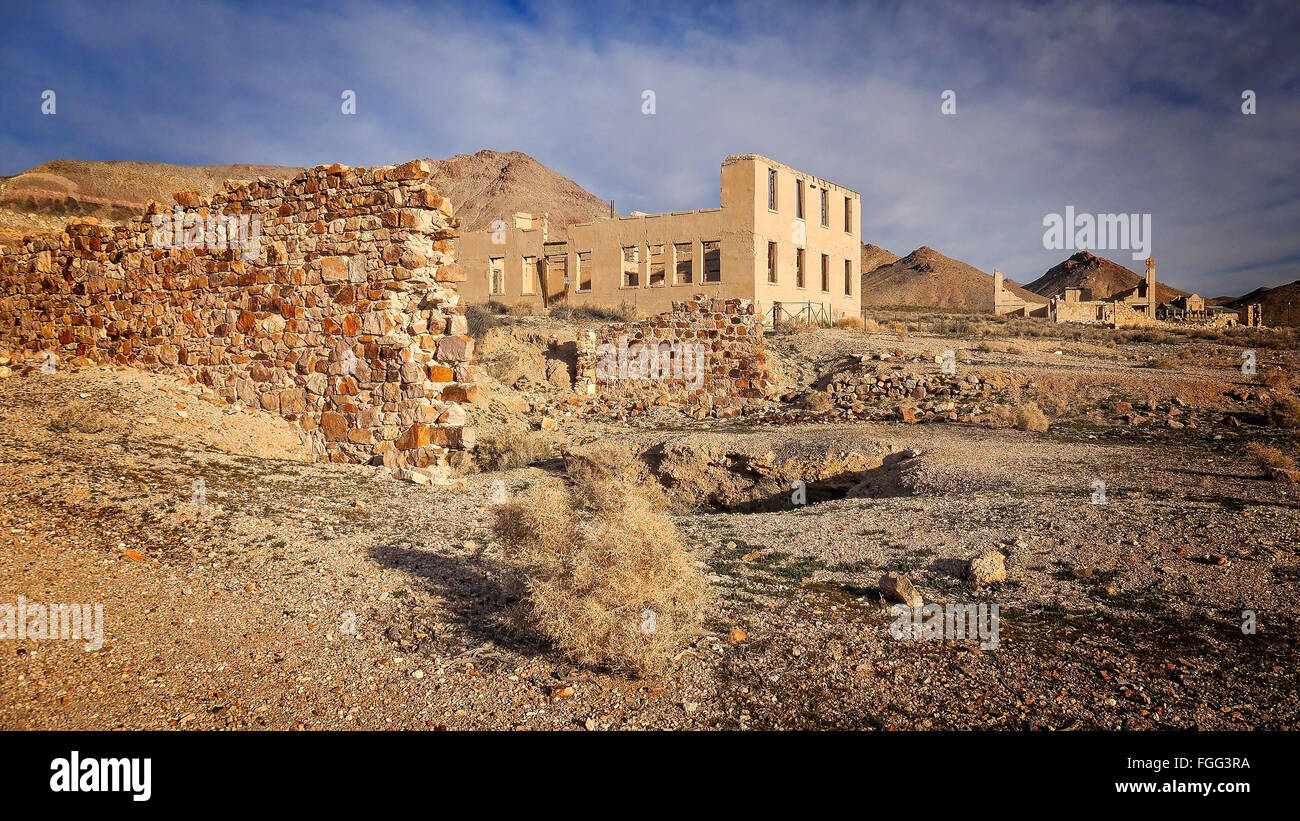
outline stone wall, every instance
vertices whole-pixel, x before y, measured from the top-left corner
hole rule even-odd
[[[370,462],[435,473],[463,466],[474,439],[460,404],[471,397],[473,343],[452,284],[464,279],[453,253],[456,223],[450,205],[428,185],[429,167],[421,160],[370,169],[319,165],[288,181],[230,181],[211,198],[187,191],[176,194],[177,210],[151,201],[144,214],[119,227],[100,226],[93,220],[75,221],[56,239],[26,238],[15,253],[0,256],[0,343],[32,353],[53,350],[61,363],[111,363],[172,372],[210,386],[226,400],[277,412],[308,430],[320,458],[340,462]],[[215,224],[218,217],[260,219],[260,242],[232,248]],[[166,224],[181,210],[199,224],[178,248]]]
[[[598,331],[579,334],[575,387],[580,394],[642,405],[683,405],[693,416],[736,416],[753,401],[769,398],[771,376],[764,347],[761,317],[750,300],[707,298],[698,294],[693,300],[672,302],[672,310],[642,321],[606,325]]]

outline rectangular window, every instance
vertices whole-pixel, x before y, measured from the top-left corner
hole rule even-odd
[[[640,246],[625,246],[623,250],[623,287],[637,287],[640,283]]]
[[[804,219],[804,180],[797,180],[796,187],[796,219]]]
[[[581,252],[577,253],[578,280],[579,284],[577,289],[581,292],[590,292],[592,289],[592,280],[591,251]]]
[[[821,290],[824,292],[829,292],[829,256],[825,254],[821,254]]]
[[[537,257],[527,256],[523,257],[521,293],[524,295],[535,295],[537,292],[537,284],[540,278],[540,272]]]
[[[768,208],[771,210],[777,210],[777,171],[774,169],[769,169],[768,180]]]
[[[821,225],[825,227],[829,227],[829,194],[827,190],[823,188],[820,192]]]
[[[544,260],[546,279],[545,285],[548,297],[554,293],[551,288],[557,286],[565,290],[569,287],[565,283],[567,276],[567,253],[560,252],[545,255]]]
[[[677,243],[673,245],[674,259],[674,284],[691,284],[693,275],[693,243]]]
[[[845,295],[852,295],[852,261],[847,258],[844,262],[844,291]]]
[[[844,231],[848,233],[852,233],[852,201],[850,197],[845,196],[844,201]]]
[[[504,262],[504,257],[494,257],[489,260],[490,295],[502,295],[505,293]]]
[[[720,241],[707,241],[702,243],[704,269],[703,274],[703,283],[716,283],[721,282],[721,256]]]
[[[796,263],[797,287],[802,288],[806,288],[805,275],[805,249],[799,247],[796,251]]]
[[[769,283],[777,283],[777,244],[774,242],[768,242],[768,272],[767,277]]]
[[[666,272],[667,262],[665,244],[649,245],[649,286],[654,287],[667,285]]]

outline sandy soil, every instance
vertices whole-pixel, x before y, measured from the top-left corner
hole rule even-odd
[[[558,459],[529,468],[467,477],[462,488],[433,488],[402,482],[373,467],[309,464],[295,433],[268,414],[221,408],[190,386],[128,370],[23,371],[0,380],[0,533],[11,559],[0,566],[0,602],[103,603],[105,644],[89,653],[76,641],[0,641],[0,729],[447,728],[451,729],[812,728],[1290,728],[1296,726],[1300,566],[1300,487],[1268,480],[1241,449],[1252,438],[1293,445],[1272,428],[1222,424],[1225,413],[1252,411],[1233,398],[1232,351],[1201,342],[1195,358],[1170,371],[1135,368],[1144,350],[1096,351],[1057,341],[1016,341],[1017,352],[968,350],[989,366],[1096,377],[1107,396],[1083,397],[1043,434],[956,424],[803,422],[779,428],[809,450],[854,438],[914,454],[869,493],[765,512],[707,509],[676,518],[714,593],[704,632],[664,677],[639,680],[574,666],[535,636],[506,633],[496,619],[506,605],[499,550],[490,531],[492,482],[504,479],[510,494],[563,467]],[[906,574],[928,602],[988,602],[1000,605],[1000,646],[981,650],[979,640],[896,640],[876,582],[888,570]],[[947,340],[830,331],[771,339],[793,386],[807,385],[820,367],[856,350],[905,346],[909,355],[953,345]],[[659,411],[637,423],[596,422],[559,414],[559,442],[705,429],[744,437],[763,426],[670,419]],[[1200,421],[1194,429],[1120,422],[1106,404],[1124,395],[1155,398],[1158,421],[1173,413]],[[966,562],[988,548],[1005,554],[1009,580],[979,589],[964,577]],[[51,419],[81,402],[106,411],[102,424],[51,430]],[[513,421],[557,416],[553,406],[524,397],[511,411]],[[1096,480],[1107,483],[1107,503],[1091,503]],[[1256,613],[1257,632],[1240,629],[1246,610]],[[204,504],[194,503],[194,480],[204,481]]]

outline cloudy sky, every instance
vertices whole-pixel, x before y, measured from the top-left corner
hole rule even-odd
[[[369,165],[492,149],[525,151],[626,212],[717,206],[719,163],[728,154],[761,153],[862,193],[863,238],[901,254],[925,244],[984,269],[1029,282],[1071,252],[1044,249],[1044,216],[1064,212],[1149,214],[1161,279],[1212,296],[1300,279],[1300,3],[919,2],[855,4],[753,3],[448,4],[398,3],[63,3],[46,0],[23,7],[6,1],[0,16],[0,174],[12,174],[56,157],[203,164],[232,163]],[[49,88],[57,93],[57,114],[41,115],[41,94]],[[356,92],[356,116],[340,113],[344,89]],[[1129,250],[1099,252],[1137,270]],[[1255,91],[1256,114],[1242,113],[1242,93]],[[956,114],[940,111],[944,91],[955,92]],[[655,113],[642,114],[644,90],[655,93]]]

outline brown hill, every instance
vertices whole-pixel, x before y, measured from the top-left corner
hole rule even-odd
[[[891,264],[900,259],[897,255],[886,249],[867,243],[862,243],[861,265],[860,269],[864,277],[870,272],[883,265]]]
[[[1047,271],[1044,275],[1025,286],[1027,290],[1044,297],[1060,296],[1068,288],[1083,288],[1083,300],[1106,299],[1137,286],[1143,281],[1143,277],[1123,266],[1085,251],[1080,251]],[[1163,302],[1188,293],[1160,282],[1157,269],[1157,299]]]
[[[1241,297],[1227,301],[1226,307],[1237,309],[1249,304],[1258,303],[1262,304],[1262,320],[1266,326],[1300,326],[1300,280],[1275,287],[1261,287]]]
[[[289,178],[303,170],[295,167],[252,165],[179,166],[160,163],[68,160],[59,159],[9,177],[0,177],[0,242],[30,234],[57,232],[74,216],[95,216],[105,223],[119,223],[140,213],[149,199],[170,203],[174,192],[188,189],[213,194],[226,179],[248,179],[258,177]],[[567,225],[609,216],[609,205],[524,153],[482,150],[472,155],[461,154],[444,160],[433,160],[433,183],[452,203],[465,231],[486,230],[494,219],[510,220],[514,211],[548,212],[553,233],[563,235]]]
[[[947,257],[924,245],[908,255],[889,264],[882,265],[863,275],[862,306],[882,306],[901,305],[939,308],[962,311],[991,311],[993,307],[993,293],[992,276],[970,265]],[[1010,280],[1004,280],[1006,287],[1029,301],[1040,304],[1046,301],[1041,296],[1028,292]]]
[[[517,151],[507,152],[481,150],[472,155],[460,154],[445,160],[436,160],[431,180],[436,188],[452,201],[463,231],[487,231],[494,220],[502,219],[510,226],[514,212],[545,213],[549,215],[550,236],[564,239],[567,226],[610,216],[610,206],[571,180],[548,168],[530,156]]]
[[[57,159],[12,176],[0,178],[0,240],[18,238],[22,235],[58,232],[73,217],[92,216],[107,224],[119,223],[142,212],[149,199],[171,203],[171,193],[183,190],[198,190],[206,194],[214,193],[226,179],[248,179],[256,177],[289,178],[303,170],[295,167],[241,164],[201,166],[185,166],[160,163],[116,161],[89,161]]]

